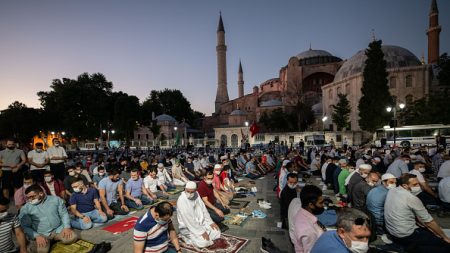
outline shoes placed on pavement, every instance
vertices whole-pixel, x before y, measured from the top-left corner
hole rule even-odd
[[[262,219],[267,217],[267,215],[263,212],[260,210],[255,210],[252,212],[252,216],[255,218],[259,218]]]
[[[230,228],[228,226],[222,223],[219,223],[217,224],[221,232],[224,232],[228,230]]]
[[[261,252],[268,253],[281,253],[280,249],[274,245],[272,241],[269,239],[265,239],[267,238],[262,237],[262,241]]]

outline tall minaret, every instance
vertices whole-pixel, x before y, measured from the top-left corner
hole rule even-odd
[[[227,88],[227,82],[226,59],[226,52],[227,48],[225,44],[225,32],[221,14],[220,13],[220,17],[217,32],[217,44],[216,49],[217,57],[218,79],[218,84],[216,97],[215,104],[215,112],[217,115],[220,111],[220,105],[224,103],[229,101],[229,98]]]
[[[238,97],[243,97],[244,95],[244,87],[243,72],[242,68],[241,61],[239,62],[238,79]]]
[[[439,60],[439,35],[441,31],[441,27],[439,24],[438,15],[439,13],[436,0],[432,0],[431,2],[431,6],[429,16],[429,29],[427,30],[428,40],[428,64],[437,64]]]

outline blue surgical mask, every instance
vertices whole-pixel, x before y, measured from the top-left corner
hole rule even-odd
[[[156,220],[155,218],[155,220],[157,223],[158,224],[162,226],[167,224],[167,221],[161,220]]]

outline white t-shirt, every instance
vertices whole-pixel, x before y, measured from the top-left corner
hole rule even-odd
[[[53,157],[67,157],[67,155],[63,147],[59,146],[57,147],[55,146],[51,146],[53,147],[48,148],[47,152],[49,156],[50,159]],[[54,164],[64,162],[64,159],[60,159],[62,160],[50,160],[50,164],[51,163]]]
[[[157,186],[161,185],[160,184],[157,177],[155,178],[153,178],[149,175],[144,178],[144,184],[145,188],[149,190],[153,193],[157,192],[158,191]]]
[[[417,176],[417,178],[419,182],[420,183],[424,183],[425,181],[425,180],[421,172],[417,170],[414,169],[409,172],[409,173]]]
[[[47,152],[45,151],[38,152],[35,150],[30,150],[27,155],[28,159],[32,159],[33,162],[38,164],[42,164],[46,162],[44,161],[49,158],[49,156]],[[49,166],[47,165],[41,168],[39,168],[31,164],[30,165],[30,170],[40,170],[40,169],[44,170],[49,170]]]

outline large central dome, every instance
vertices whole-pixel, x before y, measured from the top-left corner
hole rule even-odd
[[[322,64],[333,63],[342,61],[343,60],[339,58],[334,56],[330,53],[324,50],[314,50],[310,49],[308,50],[303,52],[295,56],[299,60],[299,64],[302,66],[307,65]]]
[[[332,54],[324,50],[314,50],[310,49],[299,54],[295,56],[299,59],[299,60],[313,57],[326,56],[333,56]]]
[[[413,66],[418,66],[422,64],[417,57],[407,49],[398,46],[388,45],[382,46],[382,50],[384,54],[384,58],[387,63],[386,68],[388,69],[404,67]],[[340,81],[346,78],[363,72],[365,64],[365,61],[367,58],[365,54],[365,50],[359,50],[356,54],[346,61],[335,75],[334,82]]]

